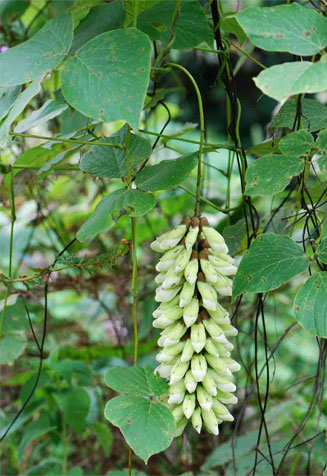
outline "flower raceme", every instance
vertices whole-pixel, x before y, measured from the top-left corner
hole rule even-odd
[[[206,218],[195,218],[191,219],[187,217],[174,229],[161,235],[151,245],[151,249],[163,254],[156,266],[158,273],[155,280],[158,285],[155,298],[160,304],[153,314],[153,327],[162,329],[158,344],[162,349],[156,358],[160,364],[156,370],[161,376],[169,380],[168,404],[172,411],[176,424],[176,436],[181,435],[189,420],[197,432],[201,433],[202,425],[210,433],[217,435],[219,432],[218,425],[224,421],[234,421],[225,404],[237,404],[237,398],[232,394],[237,389],[233,382],[233,373],[240,370],[240,365],[230,357],[233,346],[227,338],[237,335],[237,329],[231,325],[228,313],[218,301],[218,296],[232,296],[232,280],[228,277],[235,275],[237,269],[234,265],[234,261],[228,254],[228,249],[222,236],[214,229],[210,227]]]

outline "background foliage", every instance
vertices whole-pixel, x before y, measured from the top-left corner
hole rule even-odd
[[[327,410],[324,395],[327,325],[327,236],[326,232],[327,130],[327,6],[325,1],[293,2],[251,0],[235,1],[85,0],[2,0],[0,7],[1,26],[0,83],[0,201],[0,325],[2,377],[1,431],[4,475],[198,475],[322,475],[327,464],[326,437]],[[199,147],[204,156],[200,210],[224,236],[232,254],[240,265],[235,280],[230,311],[239,330],[234,357],[243,365],[237,381],[239,402],[233,411],[235,422],[222,424],[219,437],[188,431],[180,438],[172,440],[174,425],[170,412],[160,400],[167,387],[162,379],[153,377],[158,332],[153,327],[155,257],[148,243],[194,211]],[[204,110],[204,127],[200,132],[199,98],[200,93]],[[133,473],[129,467],[126,441],[133,449]],[[137,310],[138,336],[133,321],[133,310]],[[126,415],[135,424],[126,426]]]

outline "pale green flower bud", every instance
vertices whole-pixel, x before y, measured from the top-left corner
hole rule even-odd
[[[164,342],[164,346],[170,346],[178,343],[185,333],[187,329],[183,324],[182,322],[173,322],[175,323],[171,325],[164,329],[161,333],[161,335],[165,335],[166,337],[165,341]]]
[[[238,363],[233,359],[228,356],[225,357],[224,355],[223,359],[227,365],[227,366],[231,372],[237,372],[241,370],[241,367],[239,363]]]
[[[205,276],[206,280],[209,284],[213,284],[217,282],[218,278],[218,276],[216,271],[214,267],[210,263],[207,259],[200,259],[201,268]]]
[[[169,385],[172,385],[176,383],[183,378],[189,366],[189,362],[183,362],[182,363],[180,359],[173,365],[173,367],[171,370]]]
[[[172,230],[169,231],[158,237],[157,237],[156,241],[159,242],[161,250],[164,251],[175,247],[183,237],[186,233],[187,227],[185,224],[181,224]]]
[[[192,285],[187,282],[185,282],[181,291],[180,295],[179,306],[183,308],[184,307],[191,302],[191,301],[193,297],[195,288],[195,284]]]
[[[173,305],[175,306],[172,306],[166,310],[162,311],[162,315],[158,317],[164,317],[174,321],[182,317],[183,313],[183,310],[177,305]]]
[[[171,411],[173,415],[176,422],[177,422],[183,418],[184,418],[184,414],[182,405],[176,405]]]
[[[181,436],[188,422],[188,421],[184,416],[183,418],[179,420],[176,424],[175,433],[174,432],[174,437],[178,437]]]
[[[217,282],[214,285],[215,290],[222,296],[231,296],[232,294],[232,280],[224,276],[220,275],[219,274]]]
[[[220,324],[220,326],[224,333],[227,337],[232,336],[236,336],[238,335],[238,331],[235,327],[230,324]]]
[[[191,285],[195,284],[195,283],[197,279],[197,275],[199,267],[198,259],[195,258],[190,261],[189,261],[184,271],[184,274],[186,281],[190,283]]]
[[[161,364],[155,369],[155,373],[157,373],[163,378],[167,378],[170,376],[171,370],[173,366],[174,365],[165,364]]]
[[[161,245],[158,240],[153,241],[150,245],[150,247],[153,251],[157,252],[162,253],[163,250],[161,249]]]
[[[152,323],[153,327],[161,329],[163,329],[167,327],[173,323],[174,321],[163,316],[159,316],[158,318],[154,319]]]
[[[225,405],[224,405],[218,400],[214,398],[212,408],[216,416],[219,420],[226,421],[234,421],[233,417],[230,413]]]
[[[215,342],[224,343],[228,340],[226,338],[223,333],[223,332],[219,326],[211,319],[207,320],[204,320],[203,323],[208,333]]]
[[[192,373],[189,369],[185,375],[184,380],[185,386],[187,390],[189,393],[193,393],[195,390],[197,386],[197,382],[194,378]]]
[[[210,315],[211,316],[217,318],[215,319],[224,318],[229,318],[229,314],[227,310],[223,308],[219,302],[218,301],[216,310],[214,311],[209,310],[208,312]]]
[[[155,300],[158,302],[167,302],[171,300],[179,293],[182,288],[179,286],[175,288],[167,289],[163,289],[162,286],[159,286],[156,291]]]
[[[231,393],[222,391],[219,389],[217,389],[217,399],[221,402],[225,404],[237,404],[238,400],[238,398]]]
[[[207,362],[204,356],[202,355],[194,355],[191,360],[191,371],[193,376],[196,381],[197,382],[201,382],[205,376],[207,371]]]
[[[215,344],[221,357],[228,356],[230,356],[230,352],[234,349],[234,345],[228,341],[226,341],[226,342],[222,344],[218,342],[215,342]]]
[[[164,273],[168,271],[170,268],[174,266],[175,262],[175,261],[173,258],[172,260],[168,260],[160,261],[157,263],[155,267],[156,271]]]
[[[192,249],[192,248],[196,241],[198,236],[199,231],[199,227],[197,226],[195,227],[190,227],[188,232],[185,238],[185,247],[188,249]]]
[[[215,435],[218,435],[219,433],[218,421],[216,416],[212,409],[208,411],[203,409],[202,409],[201,413],[204,425],[208,432]]]
[[[211,338],[207,338],[206,340],[205,349],[207,353],[212,355],[216,357],[219,357],[219,353],[217,348],[214,342]]]
[[[203,306],[205,309],[215,311],[217,308],[217,295],[214,288],[209,284],[205,282],[201,281],[197,281],[197,286],[202,298]]]
[[[220,253],[228,253],[228,248],[222,235],[215,230],[214,228],[207,226],[203,226],[202,229],[206,239],[213,250]]]
[[[183,380],[181,380],[176,383],[170,387],[169,392],[168,404],[179,404],[183,402],[186,390],[185,385]]]
[[[159,338],[157,343],[159,347],[163,347],[166,340],[167,340],[167,336],[165,335],[161,335]]]
[[[212,407],[212,396],[208,393],[206,391],[203,387],[202,385],[198,385],[196,391],[197,399],[199,404],[202,409],[209,411]]]
[[[199,302],[197,298],[193,298],[190,302],[190,303],[185,306],[183,310],[183,319],[186,326],[189,327],[193,325],[196,321],[198,317],[199,309]]]
[[[163,363],[170,362],[182,351],[183,347],[183,342],[179,342],[176,344],[168,347],[164,347],[162,351],[158,354],[156,358],[159,362]]]
[[[193,413],[192,418],[192,424],[195,430],[199,433],[201,432],[202,424],[201,410],[200,408],[196,408]]]
[[[179,272],[183,271],[189,262],[191,257],[192,251],[192,249],[184,249],[179,255],[176,260],[175,263],[175,272]]]
[[[184,400],[182,404],[185,417],[188,419],[191,417],[194,411],[196,402],[195,395],[194,393],[188,393],[190,394],[186,394]]]
[[[232,264],[231,264],[229,260],[228,261],[221,259],[220,259],[216,256],[211,254],[210,253],[208,258],[210,262],[216,269],[220,274],[228,276],[229,275],[235,275],[237,271],[237,267]],[[228,257],[228,254],[224,256]]]
[[[236,391],[236,387],[234,383],[232,382],[227,378],[221,377],[218,373],[214,372],[210,372],[210,374],[213,378],[216,384],[217,388],[218,389],[224,392],[228,392],[231,393]]]
[[[185,342],[181,356],[181,361],[184,362],[188,362],[192,358],[194,351],[190,338]]]
[[[179,284],[182,281],[183,277],[183,272],[177,273],[175,271],[173,267],[172,269],[168,270],[166,274],[165,279],[162,285],[162,288],[165,289],[173,288]]]
[[[205,377],[202,382],[202,384],[204,388],[209,395],[216,396],[217,394],[217,392],[216,383],[208,371]]]
[[[226,363],[220,358],[217,357],[206,353],[205,356],[208,363],[212,368],[213,369],[219,371],[224,371],[228,368]]]
[[[202,323],[198,323],[200,324],[193,324],[191,328],[191,340],[192,346],[195,352],[198,353],[204,348],[206,341],[206,334],[205,329]]]
[[[165,261],[175,261],[180,254],[182,253],[185,248],[184,245],[180,244],[169,250],[165,252],[162,256],[159,261],[159,263],[161,263]]]
[[[155,280],[156,284],[160,284],[159,285],[163,283],[166,278],[166,273],[163,273],[163,272],[159,274],[155,277]]]

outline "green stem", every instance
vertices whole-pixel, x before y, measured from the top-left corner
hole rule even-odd
[[[134,4],[133,21],[133,27],[136,28],[137,28],[138,9],[139,7],[139,0],[134,0],[135,4]]]
[[[253,62],[263,69],[267,69],[267,67],[260,62],[254,58],[243,49],[236,44],[237,43],[232,42],[229,40],[227,40],[230,46],[232,46],[241,53]],[[226,54],[226,51],[222,50],[205,48],[199,47],[195,47],[192,49],[197,50],[211,53],[220,54]]]
[[[176,29],[182,3],[182,0],[177,0],[177,1],[173,15],[172,20],[171,36],[167,45],[158,56],[154,62],[153,65],[154,68],[161,63],[169,52],[172,46],[175,39]]]
[[[239,207],[239,206],[228,208],[223,208],[218,206],[211,201],[205,198],[200,196],[200,200],[218,211],[226,214],[230,212],[231,211],[237,210]],[[186,187],[181,185],[180,185],[177,187],[183,190],[193,196],[196,197],[196,193],[195,193]]]
[[[76,139],[67,139],[55,137],[44,136],[28,134],[11,132],[9,134],[13,136],[29,138],[33,138],[52,141],[66,143],[78,144],[89,145],[87,146],[93,145],[97,145],[107,147],[112,147],[117,148],[123,150],[124,146],[120,144],[104,142],[94,141],[84,141]]]
[[[201,94],[198,86],[194,78],[188,70],[182,66],[178,64],[174,63],[168,63],[166,67],[173,67],[179,69],[188,77],[192,84],[195,90],[197,96],[199,112],[200,122],[200,139],[198,155],[197,183],[196,190],[196,197],[195,216],[198,217],[200,212],[200,198],[201,190],[202,168],[202,157],[204,142],[205,126],[204,121],[204,117],[203,104]]]

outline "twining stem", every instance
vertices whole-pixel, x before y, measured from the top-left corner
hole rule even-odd
[[[137,365],[138,357],[138,335],[137,312],[137,281],[138,273],[137,250],[136,217],[131,217],[132,245],[132,270],[131,293],[133,298],[132,307],[132,313],[134,333],[134,365]],[[129,126],[128,128],[125,146],[126,154],[127,176],[127,183],[129,190],[132,190],[132,179],[130,158],[129,149],[130,134],[131,130]],[[128,455],[128,476],[131,476],[132,472],[132,450],[129,446]]]
[[[9,249],[9,260],[8,273],[10,279],[12,275],[13,246],[14,234],[14,226],[16,219],[15,200],[14,189],[13,172],[11,168],[10,173],[10,198],[11,220],[10,240]],[[8,285],[6,292],[5,298],[0,320],[0,343],[1,345],[3,327],[5,314],[8,300],[10,293],[10,285]]]
[[[68,139],[48,136],[44,136],[28,134],[11,132],[9,134],[13,136],[29,138],[33,138],[59,142],[76,144],[89,145],[96,145],[108,147],[112,147],[117,148],[123,150],[124,146],[120,144],[114,143],[103,142],[93,141],[85,141],[77,139]]]
[[[237,210],[239,207],[239,205],[231,208],[223,208],[218,206],[211,201],[205,198],[200,196],[200,201],[207,204],[208,205],[220,212],[227,214],[231,211]],[[196,197],[196,193],[193,192],[185,186],[179,185],[178,187],[191,195],[195,197]]]
[[[139,5],[139,0],[134,0],[135,3],[134,4],[133,21],[133,27],[136,28],[137,26],[138,11]]]
[[[229,44],[253,62],[263,69],[267,69],[267,67],[253,57],[240,47],[234,42],[230,42],[230,40],[227,40]],[[226,51],[222,50],[205,48],[199,47],[193,47],[194,50],[197,50],[211,53],[222,54],[226,54]]]
[[[205,127],[204,120],[204,115],[202,99],[200,91],[196,82],[194,78],[188,70],[182,66],[178,64],[174,63],[168,63],[167,66],[170,67],[174,67],[184,72],[191,81],[196,93],[198,102],[200,123],[200,139],[198,155],[197,183],[196,190],[196,196],[195,217],[198,217],[200,212],[200,202],[201,190],[202,168],[202,158],[204,142]]]

